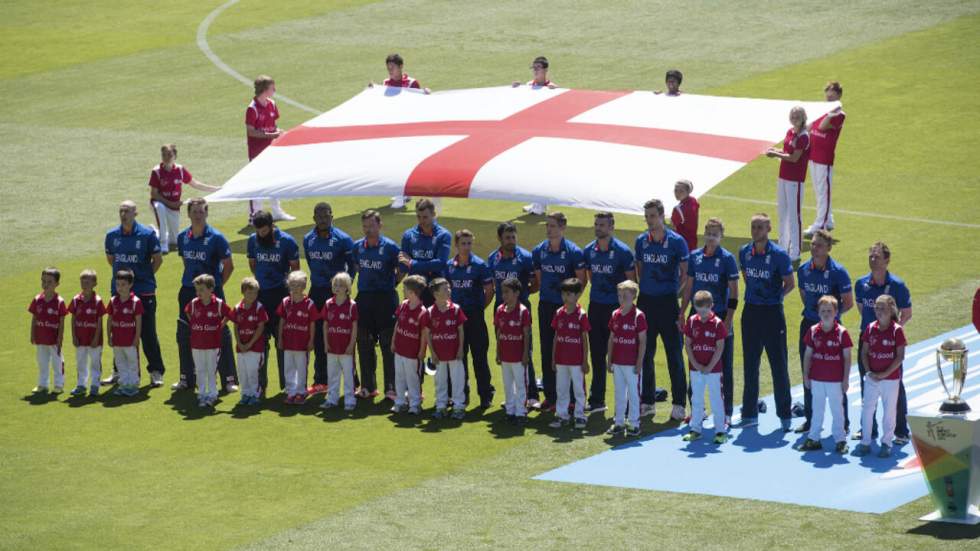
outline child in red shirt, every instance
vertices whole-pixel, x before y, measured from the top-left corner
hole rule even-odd
[[[135,397],[139,391],[139,354],[138,341],[142,325],[143,305],[140,299],[132,291],[134,273],[127,268],[115,273],[116,296],[112,297],[106,310],[108,343],[113,349],[113,360],[119,375],[118,385],[113,394],[119,396]]]
[[[867,455],[870,451],[872,428],[877,404],[880,398],[883,409],[881,445],[878,456],[885,458],[890,457],[896,424],[897,404],[902,373],[902,367],[907,343],[903,328],[898,322],[899,313],[895,299],[886,293],[876,299],[874,309],[877,320],[867,326],[860,340],[865,344],[861,349],[863,364],[868,367],[865,377],[863,395],[862,422],[862,439],[855,451],[858,456]]]
[[[67,314],[67,308],[62,298],[55,292],[60,280],[60,271],[52,266],[43,270],[41,276],[42,292],[31,301],[28,310],[32,315],[31,326],[31,344],[36,346],[36,355],[39,372],[37,386],[33,389],[33,393],[47,393],[49,389],[49,375],[52,370],[54,374],[54,394],[62,394],[64,383],[64,363],[62,353],[63,331],[63,319]]]
[[[526,421],[527,367],[530,361],[529,352],[531,337],[531,311],[519,301],[522,287],[520,280],[512,276],[501,283],[502,304],[494,312],[494,328],[497,341],[496,356],[496,364],[501,365],[505,396],[505,411],[511,424],[523,425]]]
[[[324,338],[324,349],[327,353],[327,397],[321,405],[321,409],[328,409],[338,405],[341,376],[343,374],[344,406],[346,411],[352,411],[356,406],[354,371],[354,353],[357,336],[357,321],[359,317],[357,305],[350,297],[352,284],[352,278],[345,272],[339,272],[331,280],[333,297],[327,300],[321,312],[321,318],[324,322],[323,332]]]
[[[634,303],[639,292],[639,285],[631,280],[624,280],[617,285],[617,295],[620,307],[613,312],[608,325],[610,332],[607,348],[607,370],[614,375],[615,395],[615,407],[614,424],[606,433],[614,436],[621,435],[640,436],[640,378],[648,328],[645,314],[636,307]],[[625,425],[627,409],[629,413],[629,428]]]
[[[404,279],[403,284],[405,299],[395,311],[396,322],[391,347],[395,365],[395,397],[391,412],[396,413],[407,411],[413,415],[419,415],[421,406],[421,378],[422,362],[425,357],[428,327],[429,312],[422,303],[421,295],[426,285],[425,279],[418,275],[410,275]],[[409,401],[406,405],[406,395]]]
[[[803,451],[822,449],[820,438],[825,406],[829,403],[832,419],[832,434],[836,443],[836,451],[841,454],[846,453],[848,449],[844,427],[843,401],[848,389],[851,358],[852,341],[847,331],[837,320],[838,303],[836,297],[825,295],[818,300],[818,313],[821,321],[810,328],[803,338],[806,348],[804,356],[804,385],[811,389],[812,401],[812,414],[810,431],[806,441],[799,447]]]
[[[216,373],[221,345],[221,337],[226,321],[233,315],[230,307],[221,299],[214,295],[215,280],[211,274],[201,274],[194,278],[193,282],[197,297],[187,304],[184,309],[190,328],[190,340],[197,383],[198,407],[213,407],[217,401]]]
[[[724,404],[722,393],[722,376],[723,366],[721,361],[728,332],[725,322],[713,312],[713,297],[708,290],[699,290],[694,296],[693,301],[695,312],[684,325],[685,347],[689,359],[690,377],[692,392],[692,412],[689,432],[684,437],[685,442],[696,440],[701,436],[704,413],[704,394],[707,387],[713,417],[715,433],[714,443],[722,445],[727,439]]]
[[[671,213],[671,222],[675,231],[685,239],[689,250],[693,252],[697,247],[697,237],[699,213],[699,202],[692,196],[693,190],[693,183],[688,180],[679,180],[674,187],[674,194],[678,202]]]
[[[558,417],[549,426],[553,428],[561,428],[569,423],[570,388],[575,397],[574,416],[574,427],[580,430],[586,427],[586,420],[584,412],[585,398],[584,376],[589,372],[589,352],[588,335],[591,328],[587,315],[578,303],[583,289],[583,283],[576,278],[570,278],[563,281],[560,285],[563,307],[556,311],[551,322],[556,335],[552,344],[554,363],[551,367],[556,373],[556,387],[557,391],[556,412]]]
[[[86,269],[81,272],[80,277],[81,292],[76,295],[68,306],[68,312],[73,315],[72,332],[72,341],[76,348],[76,361],[78,377],[76,388],[70,393],[74,396],[84,396],[88,386],[90,396],[98,396],[101,374],[101,359],[103,347],[103,337],[102,318],[106,312],[106,307],[101,298],[93,289],[97,284],[97,275],[94,270]]]
[[[466,379],[466,372],[462,359],[464,350],[463,327],[466,317],[461,308],[451,301],[451,290],[448,280],[441,278],[435,278],[430,285],[435,302],[428,310],[428,344],[436,364],[435,386],[436,390],[436,411],[432,417],[439,419],[445,417],[449,399],[453,401],[453,418],[459,420],[465,418],[465,402],[464,387]]]
[[[258,299],[260,285],[254,277],[245,277],[241,283],[242,300],[234,309],[230,318],[235,324],[235,335],[237,346],[237,360],[241,397],[238,405],[248,406],[261,404],[258,379],[259,371],[264,358],[266,341],[263,337],[265,328],[269,320],[268,313]]]
[[[305,402],[306,396],[309,353],[312,350],[315,332],[315,322],[319,317],[319,313],[313,301],[305,293],[308,280],[306,273],[299,271],[292,271],[286,280],[290,295],[285,297],[279,305],[276,312],[280,319],[278,329],[277,342],[282,343],[284,354],[284,376],[286,380],[286,404],[300,405]]]

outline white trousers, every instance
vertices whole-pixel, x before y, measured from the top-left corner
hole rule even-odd
[[[101,359],[103,348],[100,346],[96,347],[88,346],[76,346],[77,386],[82,387],[99,387],[101,376]]]
[[[521,362],[503,362],[501,367],[505,396],[505,410],[507,415],[526,416],[527,367]]]
[[[437,361],[436,366],[435,386],[436,394],[436,409],[446,409],[451,391],[451,398],[454,404],[454,408],[463,409],[465,401],[464,388],[466,377],[465,366],[461,360],[453,360],[449,361]],[[452,382],[452,389],[449,388],[449,381],[450,377]]]
[[[557,364],[556,383],[557,396],[556,413],[559,418],[568,420],[569,416],[568,409],[570,401],[570,395],[569,388],[572,387],[575,398],[575,405],[574,414],[575,418],[584,418],[585,394],[585,383],[581,365],[567,365]]]
[[[714,423],[714,429],[716,433],[725,433],[725,418],[724,403],[722,395],[722,383],[721,379],[722,373],[711,373],[705,374],[693,369],[690,373],[692,392],[692,410],[690,426],[691,430],[700,433],[702,432],[705,400],[704,395],[707,388],[709,401]]]
[[[341,380],[343,376],[344,400],[344,405],[352,407],[356,405],[356,399],[354,391],[354,355],[348,355],[328,354],[327,359],[327,381],[328,389],[326,402],[334,404],[338,403]]]
[[[46,388],[50,388],[49,381],[49,374],[53,372],[54,386],[61,388],[64,386],[64,363],[61,349],[56,345],[36,345],[36,353],[38,368],[38,381],[37,386]]]
[[[195,370],[195,375],[197,383],[197,392],[199,396],[217,398],[216,375],[218,362],[220,353],[220,349],[198,349],[194,348],[192,352]]]
[[[172,210],[162,203],[157,201],[151,201],[157,223],[159,235],[158,236],[160,242],[161,250],[166,252],[172,247],[176,247],[177,241],[177,237],[180,231],[180,211]]]
[[[308,374],[309,351],[284,350],[284,363],[285,391],[287,396],[306,395]]]
[[[811,180],[816,200],[817,213],[814,221],[810,228],[811,232],[818,229],[833,229],[835,224],[833,216],[831,203],[832,193],[832,182],[833,166],[810,161],[809,166]]]
[[[881,445],[892,446],[896,424],[897,400],[898,402],[900,379],[875,381],[866,374],[864,380],[863,402],[862,409],[862,437],[861,444],[870,445],[876,407],[880,398],[882,405],[882,428]]]
[[[421,363],[418,359],[395,354],[394,356],[395,378],[395,396],[394,405],[400,407],[404,405],[408,394],[408,402],[410,407],[420,407],[421,403],[420,373]],[[453,373],[453,379],[455,379],[455,373]]]
[[[113,355],[114,361],[118,374],[118,384],[121,386],[138,386],[140,381],[139,364],[139,350],[135,345],[127,347],[113,347]]]
[[[615,403],[614,424],[618,426],[623,426],[628,412],[630,426],[635,428],[639,427],[640,419],[640,400],[641,374],[637,374],[634,366],[617,364],[613,364]]]
[[[265,199],[261,199],[257,200],[249,200],[249,214],[250,218],[259,210],[263,210],[265,206]],[[280,199],[274,198],[269,200],[270,202],[270,212],[275,216],[284,212],[282,208]]]
[[[260,367],[263,360],[264,354],[256,351],[246,351],[237,354],[237,366],[238,370],[240,391],[243,396],[254,397],[259,397],[259,386],[258,379]]]
[[[824,416],[828,401],[832,420],[832,435],[835,442],[841,442],[846,440],[846,434],[844,428],[843,396],[840,382],[828,382],[811,380],[812,412],[810,430],[808,437],[813,440],[820,441]]]
[[[787,251],[791,259],[799,259],[801,252],[801,236],[802,232],[801,211],[803,199],[804,182],[795,182],[779,178],[777,185],[777,201],[779,233],[779,245]]]

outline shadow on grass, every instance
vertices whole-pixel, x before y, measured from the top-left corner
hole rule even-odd
[[[58,402],[58,395],[47,392],[39,393],[32,392],[22,397],[22,400],[33,406],[44,405],[51,402]]]
[[[93,396],[89,394],[82,396],[70,396],[65,402],[70,408],[77,408],[96,403],[105,399],[105,393],[101,393],[97,396]]]
[[[100,400],[103,406],[107,408],[113,408],[143,402],[149,399],[149,395],[150,385],[146,385],[139,388],[138,393],[134,396],[124,396],[113,394],[117,387],[115,386],[105,392],[100,394]]]
[[[182,416],[184,420],[196,420],[208,417],[214,414],[214,409],[210,407],[202,407],[198,406],[197,396],[193,389],[185,389],[172,392],[170,396],[164,403]]]
[[[907,530],[907,534],[924,536],[928,536],[938,540],[952,541],[961,540],[975,540],[980,538],[980,525],[963,525],[941,522],[928,522]]]

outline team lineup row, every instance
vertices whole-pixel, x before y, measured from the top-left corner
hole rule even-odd
[[[399,354],[397,282],[413,274],[430,283],[444,277],[448,303],[459,312],[459,376],[448,368],[446,380],[464,384],[463,403],[467,403],[466,375],[471,358],[481,406],[490,407],[494,393],[487,357],[489,339],[484,310],[495,303],[494,327],[508,279],[516,280],[516,302],[528,310],[530,293],[540,293],[537,313],[544,402],[540,403],[528,329],[526,363],[522,352],[520,372],[504,375],[506,391],[522,387],[528,404],[568,416],[569,378],[576,419],[604,407],[606,373],[616,349],[612,320],[626,305],[620,283],[636,280],[635,298],[648,330],[631,369],[638,377],[635,385],[640,405],[629,410],[638,416],[651,414],[656,400],[653,359],[658,336],[666,351],[673,418],[685,418],[688,386],[681,350],[687,346],[693,372],[717,373],[723,406],[712,410],[726,415],[715,427],[727,426],[732,410],[733,323],[740,279],[746,284],[741,319],[744,379],[742,424],[753,424],[758,414],[758,371],[762,352],[766,351],[773,374],[778,414],[787,430],[792,419],[782,298],[798,285],[805,306],[801,322],[801,354],[806,361],[806,334],[821,319],[818,301],[825,295],[835,297],[842,313],[856,304],[848,272],[829,256],[832,240],[827,232],[817,232],[812,242],[812,259],[800,265],[794,282],[792,263],[784,250],[767,238],[772,226],[765,215],[756,215],[751,222],[752,240],[734,255],[721,247],[724,226],[713,218],[704,226],[704,246],[690,253],[685,239],[666,226],[663,205],[655,199],[644,205],[648,231],[638,236],[632,249],[614,236],[615,220],[611,213],[595,214],[595,240],[583,249],[564,238],[565,218],[560,212],[547,215],[545,240],[531,251],[518,246],[516,225],[504,222],[498,228],[499,247],[485,261],[472,253],[473,233],[461,229],[454,235],[437,223],[433,203],[425,198],[416,203],[417,226],[405,231],[400,245],[383,235],[380,212],[362,213],[363,238],[356,241],[334,225],[330,205],[321,202],[314,210],[315,227],[302,239],[311,286],[305,299],[306,282],[290,297],[289,276],[299,268],[300,247],[290,235],[277,229],[269,213],[258,211],[253,218],[255,232],[248,239],[248,260],[255,279],[255,299],[241,306],[260,304],[269,320],[261,332],[235,332],[239,345],[253,341],[246,351],[259,352],[257,374],[244,367],[257,361],[240,357],[236,376],[230,331],[215,326],[224,316],[196,324],[195,316],[212,311],[193,304],[224,304],[201,297],[208,283],[194,280],[208,274],[219,300],[234,268],[227,239],[207,223],[207,202],[196,197],[186,207],[192,225],[177,236],[177,248],[185,268],[178,296],[182,314],[177,330],[181,370],[179,389],[198,385],[203,403],[213,399],[215,387],[206,381],[214,369],[195,370],[195,366],[216,364],[224,385],[234,384],[240,375],[249,386],[242,396],[252,402],[267,388],[265,340],[275,338],[281,388],[287,388],[287,401],[302,401],[309,392],[339,391],[339,384],[330,384],[329,313],[324,309],[334,292],[333,277],[342,272],[357,278],[357,323],[344,349],[352,371],[355,347],[360,360],[360,380],[343,385],[365,398],[378,394],[376,346],[380,344],[386,396],[402,405],[406,368],[398,358],[412,358],[412,371],[420,375],[418,355]],[[119,302],[120,278],[114,278],[109,310],[124,318],[142,310],[140,319],[120,319],[115,329],[126,337],[120,342],[108,330],[115,348],[140,335],[154,386],[162,383],[163,365],[155,332],[155,272],[163,260],[156,232],[136,222],[136,204],[125,201],[120,208],[120,226],[106,233],[106,255],[115,272],[132,271],[131,301]],[[43,361],[38,387],[46,390],[49,364],[55,363],[55,387],[59,387],[61,318],[62,309],[44,306],[59,303],[75,313],[72,341],[86,349],[101,343],[101,325],[78,313],[98,314],[99,309],[82,306],[99,301],[92,290],[92,273],[83,278],[83,292],[67,305],[55,294],[53,276],[43,276],[45,291],[35,299],[32,335]],[[890,254],[886,245],[877,242],[869,251],[870,273],[855,284],[862,315],[862,336],[876,320],[875,301],[882,294],[893,295],[900,313],[895,327],[907,322],[912,310],[907,288],[887,270]],[[699,290],[708,293],[712,304],[707,315],[694,314],[698,322],[718,321],[726,334],[717,348],[719,358],[697,357],[712,347],[681,338]],[[313,320],[308,341],[291,355],[289,314],[294,302],[311,304],[306,320]],[[116,355],[120,393],[132,393],[139,378],[134,358]],[[587,328],[580,341],[561,334],[560,315],[578,312]],[[195,333],[209,327],[217,331],[213,357],[204,358]],[[588,313],[576,309],[577,293],[562,292],[562,285],[591,285]],[[422,283],[417,301],[431,310],[438,290]],[[898,437],[906,437],[899,378],[896,388]],[[306,389],[306,350],[315,351],[313,387]],[[508,392],[508,413],[520,418],[525,401]],[[580,364],[562,364],[567,346],[578,349]],[[590,397],[578,381],[592,364]],[[502,338],[496,329],[499,354],[515,337]],[[439,383],[439,356],[433,348],[431,356]],[[92,376],[75,391],[99,384]],[[559,367],[579,365],[564,376]],[[421,358],[429,347],[419,343]],[[42,358],[41,346],[52,347]],[[45,321],[44,311],[56,316]],[[456,255],[449,258],[455,240]]]

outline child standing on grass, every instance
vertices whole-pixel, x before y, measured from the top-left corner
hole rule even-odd
[[[832,419],[832,434],[836,443],[835,450],[841,454],[846,453],[848,449],[844,427],[843,401],[848,389],[851,358],[852,341],[847,331],[837,320],[838,302],[834,296],[824,295],[818,300],[818,314],[821,322],[813,325],[803,337],[806,348],[804,356],[804,385],[811,389],[812,401],[812,412],[810,432],[806,440],[799,448],[803,451],[823,449],[820,440],[825,408],[829,402]]]
[[[857,455],[861,456],[869,454],[872,440],[873,423],[879,397],[883,406],[882,433],[879,457],[888,458],[891,454],[896,424],[897,404],[902,373],[902,367],[907,343],[903,328],[898,322],[899,312],[895,299],[886,293],[876,299],[874,306],[876,321],[869,324],[861,336],[863,364],[868,367],[864,383],[862,417],[862,439],[856,450]]]
[[[315,332],[315,322],[319,317],[319,313],[313,301],[305,293],[308,280],[306,273],[297,270],[290,273],[287,278],[289,296],[285,297],[279,305],[276,312],[279,317],[278,342],[283,343],[284,357],[284,376],[286,380],[285,390],[287,395],[285,400],[286,404],[302,405],[306,398],[309,353],[313,348]]]
[[[116,296],[112,297],[106,310],[108,343],[113,349],[113,360],[118,372],[118,385],[113,394],[119,396],[135,397],[139,391],[139,355],[138,340],[142,327],[143,303],[132,291],[134,276],[133,270],[123,269],[116,272],[115,277]]]
[[[676,232],[684,238],[690,251],[697,249],[697,236],[700,204],[693,195],[693,183],[688,180],[680,180],[675,183],[674,190],[675,197],[678,202],[673,209],[671,216],[671,222]]]
[[[396,322],[390,351],[394,354],[395,374],[395,397],[391,412],[396,413],[407,411],[413,415],[419,415],[421,406],[421,377],[422,363],[425,358],[428,327],[429,314],[422,302],[421,295],[426,285],[425,279],[419,275],[411,275],[404,278],[403,285],[405,299],[397,308],[395,314]],[[406,405],[406,394],[409,400]]]
[[[689,431],[684,437],[684,441],[694,441],[701,437],[704,414],[704,394],[707,387],[713,417],[715,433],[714,443],[722,445],[727,439],[724,404],[722,393],[722,358],[728,331],[724,320],[716,315],[713,310],[713,297],[708,290],[699,290],[694,296],[693,301],[695,312],[684,325],[685,347],[689,360],[692,395],[692,412]]]
[[[501,365],[505,396],[505,410],[509,423],[521,426],[526,423],[527,366],[530,360],[529,353],[531,338],[531,316],[529,308],[520,303],[522,287],[520,280],[515,277],[509,277],[501,283],[502,303],[496,310],[494,316],[494,325],[497,342],[496,353],[496,364]]]
[[[620,306],[612,315],[609,322],[610,335],[607,347],[607,371],[614,375],[615,397],[615,407],[614,424],[606,433],[614,436],[625,434],[632,437],[640,436],[640,393],[642,364],[648,329],[645,314],[635,307],[634,302],[639,292],[639,285],[631,280],[624,280],[617,285],[617,296]],[[629,414],[629,427],[625,425],[627,410]]]
[[[68,311],[63,299],[57,294],[56,289],[60,282],[60,271],[52,266],[42,270],[41,277],[42,292],[31,301],[28,310],[32,315],[30,338],[31,344],[36,346],[36,355],[39,372],[37,386],[33,389],[34,393],[47,393],[49,389],[49,374],[53,372],[54,394],[62,394],[64,384],[64,363],[62,354],[63,332],[63,320]]]
[[[211,274],[201,274],[194,278],[193,283],[197,297],[186,305],[185,309],[191,333],[190,340],[197,384],[198,407],[213,407],[217,401],[216,375],[223,331],[227,320],[231,317],[232,311],[224,301],[214,295],[215,279]]]
[[[68,306],[68,312],[72,314],[72,341],[76,348],[77,384],[71,396],[84,396],[88,387],[90,396],[98,396],[101,376],[101,361],[103,342],[102,318],[107,312],[101,297],[93,290],[97,284],[97,273],[93,270],[87,269],[80,272],[80,291],[72,300]]]
[[[435,385],[436,389],[436,410],[433,417],[438,420],[446,416],[448,402],[451,398],[453,404],[453,418],[459,420],[465,418],[465,404],[464,387],[466,379],[465,367],[462,360],[464,351],[463,328],[466,318],[461,308],[451,301],[451,290],[448,280],[441,278],[435,278],[430,285],[435,302],[429,309],[428,342],[431,354],[436,363]]]
[[[555,312],[551,323],[555,336],[552,344],[554,357],[552,368],[556,373],[556,389],[557,395],[556,410],[557,418],[549,426],[553,428],[560,428],[569,424],[570,386],[575,398],[574,413],[574,425],[577,430],[585,429],[587,422],[584,412],[585,400],[585,387],[584,377],[589,371],[589,350],[588,337],[591,327],[587,315],[578,303],[583,289],[583,283],[575,277],[563,280],[560,287],[563,306]]]
[[[322,410],[337,406],[339,402],[339,393],[342,376],[344,388],[344,409],[351,412],[356,406],[354,375],[354,353],[357,336],[357,321],[359,317],[357,305],[350,297],[352,284],[352,277],[346,271],[335,274],[331,281],[332,298],[327,300],[321,312],[323,323],[324,349],[327,353],[327,397],[321,405]]]
[[[260,285],[254,277],[246,277],[241,282],[242,299],[232,312],[231,319],[235,325],[235,334],[237,349],[237,362],[241,396],[238,405],[248,406],[261,404],[258,379],[259,372],[265,353],[265,341],[263,337],[266,325],[269,321],[268,313],[258,299]]]

